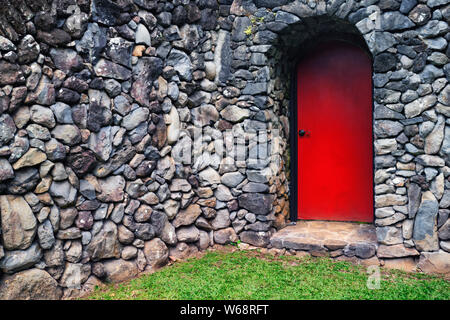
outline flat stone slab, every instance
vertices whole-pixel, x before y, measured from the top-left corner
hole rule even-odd
[[[284,248],[288,249],[314,251],[324,251],[322,250],[332,251],[347,248],[350,246],[363,247],[377,247],[377,239],[374,226],[370,224],[361,224],[349,222],[315,221],[297,221],[296,225],[286,227],[277,232],[272,236],[270,241],[273,247],[281,249]]]

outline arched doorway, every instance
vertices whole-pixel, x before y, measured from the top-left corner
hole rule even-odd
[[[373,146],[372,123],[372,63],[368,54],[358,46],[349,42],[340,40],[327,40],[317,44],[302,57],[297,65],[296,82],[297,112],[296,129],[297,151],[297,214],[299,219],[373,222]]]

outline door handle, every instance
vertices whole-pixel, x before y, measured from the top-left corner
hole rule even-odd
[[[310,133],[302,129],[300,131],[299,129],[299,133],[298,131],[300,137],[302,137],[306,135],[307,134],[308,134]]]

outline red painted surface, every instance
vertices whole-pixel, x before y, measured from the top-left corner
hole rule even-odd
[[[349,43],[338,41],[332,41],[319,45],[300,61],[297,72],[298,86],[298,125],[297,132],[302,129],[308,132],[301,138],[297,133],[298,145],[298,219],[308,219],[373,222],[373,166],[372,121],[372,71],[370,58],[363,50]]]

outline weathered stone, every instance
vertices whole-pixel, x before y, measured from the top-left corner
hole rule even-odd
[[[387,12],[383,14],[382,13],[380,24],[381,22],[381,28],[384,30],[395,31],[407,29],[413,27],[415,24],[407,17],[403,15],[399,12],[391,11],[392,12]]]
[[[375,255],[376,249],[375,245],[368,243],[349,243],[344,249],[343,253],[347,256],[352,257],[352,256],[356,256],[360,258],[365,259],[369,258]]]
[[[132,67],[131,61],[133,46],[132,42],[127,41],[119,37],[109,39],[108,44],[105,51],[109,58],[114,62],[122,65],[128,68]]]
[[[192,248],[187,244],[183,242],[179,242],[175,247],[170,247],[169,250],[169,255],[172,260],[179,260],[184,259],[188,257],[193,253]]]
[[[77,175],[81,175],[81,176],[87,173],[93,169],[96,163],[96,159],[94,154],[91,150],[87,150],[82,152],[81,153],[71,154],[67,157],[67,160],[69,165],[74,171]]]
[[[30,167],[16,171],[14,179],[10,180],[8,183],[8,192],[15,194],[23,194],[34,189],[39,181],[39,170]]]
[[[125,260],[130,260],[136,258],[138,254],[138,250],[136,247],[132,246],[127,246],[123,248],[121,254],[121,258]]]
[[[8,160],[1,158],[0,159],[0,182],[2,182],[6,180],[8,180],[14,177],[14,171]]]
[[[409,218],[414,218],[418,210],[420,205],[421,193],[421,189],[419,185],[412,182],[408,188],[408,210]]]
[[[237,242],[239,238],[238,237],[234,229],[230,227],[230,228],[221,229],[221,230],[214,231],[214,242],[220,244],[227,244]]]
[[[16,170],[26,167],[34,166],[43,162],[47,159],[47,157],[45,153],[35,148],[30,148],[18,161],[13,164],[13,168]]]
[[[382,121],[377,121],[375,122],[374,131],[378,138],[386,138],[396,136],[403,130],[403,125],[397,122],[388,120],[380,120]]]
[[[71,240],[78,239],[82,237],[81,230],[75,227],[73,227],[63,230],[59,230],[56,237],[61,240]]]
[[[406,215],[403,214],[399,212],[395,212],[392,216],[389,216],[385,218],[380,219],[376,219],[375,224],[380,227],[392,225],[405,219],[406,219]]]
[[[16,127],[14,122],[12,118],[7,114],[2,114],[4,115],[0,115],[0,145],[4,145],[10,141],[14,138],[14,134],[16,131]]]
[[[143,24],[139,24],[137,27],[136,33],[135,36],[135,42],[138,44],[144,44],[148,46],[151,46],[151,38],[150,34],[148,30]]]
[[[149,101],[150,88],[149,83],[157,79],[162,72],[163,67],[163,63],[161,59],[156,57],[144,57],[140,58],[137,64],[133,66],[133,82],[131,90],[131,96],[136,99],[138,103],[144,106],[150,107],[151,105]]]
[[[124,226],[123,225],[119,225],[118,230],[118,239],[120,243],[126,244],[130,244],[133,242],[134,238],[134,234]]]
[[[394,245],[389,245],[391,246],[383,245],[378,246],[377,255],[380,258],[395,258],[411,256],[417,256],[420,254],[419,253],[416,249],[412,248],[407,248],[402,244],[398,244]]]
[[[122,201],[124,196],[125,180],[122,176],[111,176],[105,179],[100,179],[98,180],[101,192],[97,197],[100,201],[107,202],[118,202]]]
[[[39,55],[40,51],[40,47],[39,45],[31,35],[26,35],[20,42],[18,46],[18,62],[22,64],[27,64],[36,60]]]
[[[181,226],[186,226],[192,224],[199,217],[202,212],[199,205],[195,204],[191,204],[185,209],[180,210],[178,214],[176,216],[172,223],[175,228],[177,228]]]
[[[128,261],[120,259],[116,260],[110,260],[104,263],[103,262],[105,273],[105,280],[109,282],[113,282],[113,283],[126,281],[136,277],[138,273],[138,269],[136,263],[133,261]]]
[[[40,260],[42,256],[42,252],[38,244],[35,243],[25,250],[7,251],[4,257],[0,262],[0,269],[5,273],[12,273],[26,269],[36,264]]]
[[[239,205],[243,208],[248,210],[251,212],[265,215],[271,211],[273,199],[272,195],[268,194],[250,193],[244,193],[238,197]]]
[[[450,220],[448,220],[439,228],[438,232],[439,236],[439,239],[444,240],[449,240],[450,238]]]
[[[131,2],[122,2],[116,3],[112,1],[106,0],[93,0],[91,6],[92,17],[93,21],[109,26],[112,26],[123,23],[123,18],[119,13],[122,11],[126,11],[130,8]]]
[[[430,191],[426,191],[428,192],[423,193],[421,203],[415,218],[413,235],[413,239],[416,246],[419,250],[424,251],[434,251],[439,248],[436,223],[438,211],[439,206],[437,200]]]
[[[393,54],[385,52],[375,56],[374,65],[374,71],[382,73],[386,72],[390,70],[395,69],[395,67],[397,63],[397,59],[395,55]]]
[[[26,249],[31,245],[35,237],[37,224],[36,219],[31,209],[26,201],[20,196],[4,195],[0,197],[1,214],[2,234],[3,245],[7,250]]]
[[[270,233],[266,232],[242,231],[239,235],[240,240],[245,243],[259,247],[263,247],[267,246],[270,242]]]
[[[199,230],[194,226],[190,226],[186,227],[181,227],[176,230],[176,233],[178,241],[183,242],[189,243],[190,242],[195,242],[200,239],[198,238],[200,237]]]
[[[213,105],[203,104],[199,107],[191,109],[192,119],[192,120],[195,126],[201,127],[215,123],[219,118],[219,114],[217,110]]]
[[[415,7],[415,8],[411,10],[408,16],[412,21],[418,25],[423,25],[427,23],[431,17],[431,13],[429,8],[425,5],[424,4],[420,4]]]
[[[116,225],[110,221],[106,221],[103,226],[99,233],[92,238],[91,242],[87,246],[86,250],[93,261],[97,261],[108,258],[120,258],[120,252],[118,238],[118,233]]]
[[[432,95],[430,95],[415,100],[412,102],[405,105],[405,114],[406,118],[411,118],[415,117],[419,115],[423,112],[431,107],[435,104],[437,100],[436,96]]]
[[[417,164],[418,163],[424,166],[435,167],[442,167],[445,165],[445,161],[441,158],[437,156],[427,155],[420,155],[416,157]]]
[[[0,299],[5,300],[58,300],[62,297],[62,292],[57,283],[46,271],[34,268],[32,269],[16,273],[13,275],[5,277],[0,285]]]
[[[148,264],[152,267],[161,267],[168,262],[169,250],[165,244],[160,238],[155,238],[151,240],[146,242],[145,241],[144,251],[143,249]]]
[[[147,205],[141,205],[136,211],[134,214],[134,218],[136,222],[144,222],[149,220],[151,215],[153,211],[151,207]]]
[[[97,63],[100,58],[100,52],[103,50],[107,43],[107,38],[106,33],[107,29],[103,27],[99,27],[98,23],[89,23],[87,29],[82,38],[76,45],[76,50],[84,57],[93,64]]]
[[[426,136],[424,149],[425,153],[430,154],[435,154],[439,152],[444,137],[445,119],[443,116],[439,116],[436,124],[433,130],[427,137]]]
[[[97,63],[94,68],[94,70],[97,76],[116,79],[119,80],[128,80],[131,76],[131,71],[128,69],[118,64],[117,64],[105,59],[100,59]]]
[[[66,149],[64,145],[56,140],[57,139],[50,139],[49,141],[45,143],[45,152],[47,159],[51,161],[55,161],[64,160],[66,157]]]
[[[64,208],[72,205],[75,203],[77,194],[77,189],[72,186],[68,181],[59,182],[53,181],[50,187],[49,191],[52,196],[54,200],[59,206]]]
[[[54,231],[51,222],[47,219],[45,222],[38,227],[37,236],[38,234],[39,243],[41,248],[46,250],[51,248],[54,244],[55,242]]]
[[[421,253],[419,261],[417,267],[424,272],[430,273],[434,273],[448,275],[450,268],[450,253],[444,252],[442,250],[437,252],[425,252]]]
[[[380,227],[376,229],[377,237],[377,239],[380,244],[391,245],[402,243],[403,243],[402,232],[401,234],[401,229],[393,227]]]
[[[122,126],[126,128],[127,130],[131,130],[135,128],[141,123],[148,120],[149,110],[146,108],[137,108],[123,118],[122,122]]]
[[[50,55],[56,67],[65,73],[68,74],[72,72],[80,71],[83,67],[83,61],[81,57],[77,53],[77,52],[71,49],[58,49],[52,48],[50,51]]]
[[[375,151],[377,155],[379,155],[388,154],[396,150],[397,150],[397,141],[394,139],[377,139],[375,142]]]
[[[180,132],[180,120],[178,112],[176,108],[172,107],[167,117],[169,122],[167,126],[167,142],[170,144],[177,142]]]
[[[103,161],[108,161],[111,155],[113,148],[112,142],[113,138],[112,128],[108,126],[109,127],[102,127],[98,133],[91,133],[88,140],[87,144],[88,148],[94,152],[97,157]]]
[[[36,38],[40,41],[44,42],[49,45],[54,46],[61,46],[66,44],[70,42],[71,38],[69,34],[63,30],[61,29],[52,29],[48,32],[46,32],[39,30],[37,32]]]
[[[211,226],[213,230],[217,230],[228,227],[231,223],[229,211],[226,209],[222,209],[217,211],[215,216],[210,222]]]
[[[94,218],[91,213],[90,211],[80,211],[75,221],[75,223],[76,227],[82,230],[90,230],[92,227],[94,223]]]
[[[261,183],[249,182],[242,188],[242,191],[247,192],[263,193],[268,191],[269,189],[267,185]]]
[[[218,172],[211,167],[208,167],[208,168],[204,170],[199,173],[199,179],[200,183],[202,186],[206,186],[220,183],[220,175],[217,173]]]
[[[19,66],[2,60],[1,62],[0,60],[0,85],[6,85],[10,84],[23,83],[25,82],[25,78]]]
[[[72,146],[78,144],[81,140],[81,135],[80,131],[77,126],[73,125],[65,124],[67,125],[58,125],[53,129],[51,133],[53,137],[61,141],[65,144]]]
[[[192,76],[193,68],[192,64],[189,58],[185,53],[181,51],[176,49],[172,49],[168,56],[166,61],[167,65],[172,66],[173,66],[175,70],[183,80],[190,81],[192,80]]]
[[[171,245],[175,245],[177,242],[177,238],[175,228],[170,222],[166,222],[161,232],[160,237],[166,244]]]

